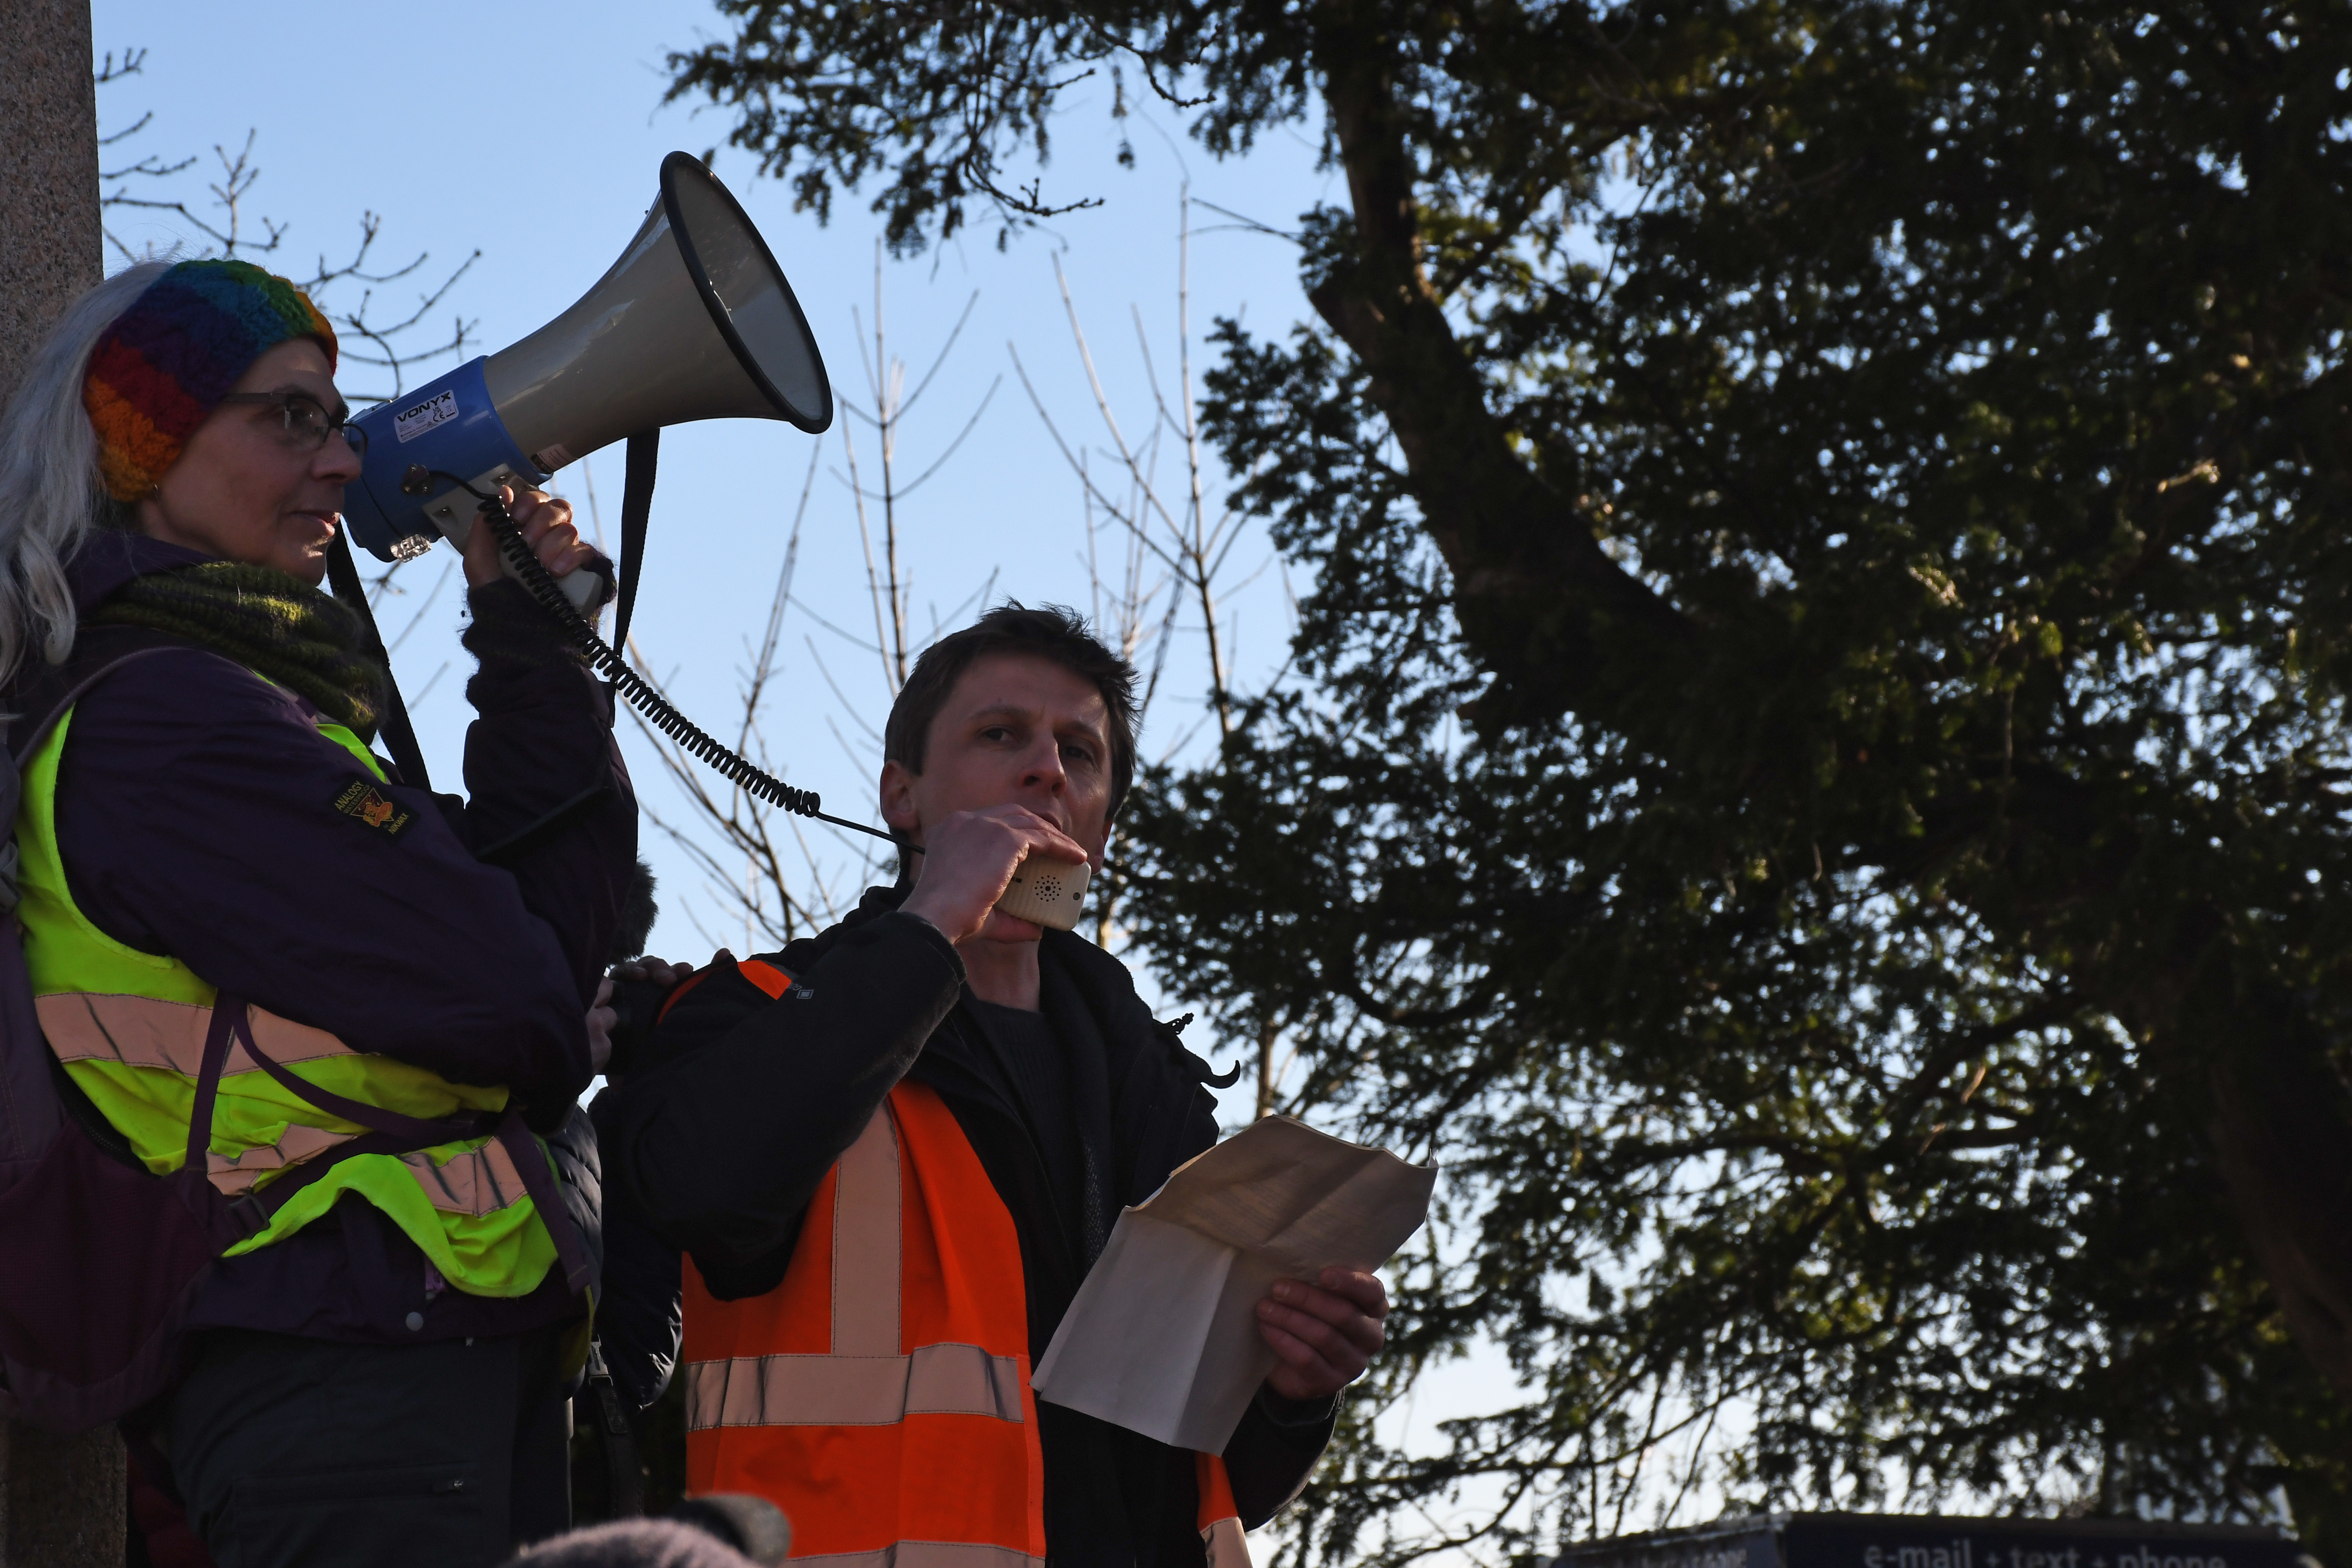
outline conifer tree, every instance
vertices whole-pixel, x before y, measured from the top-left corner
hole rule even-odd
[[[1062,96],[1155,93],[1220,157],[1285,124],[1321,137],[1346,198],[1302,217],[1299,257],[1318,321],[1276,342],[1226,326],[1208,425],[1285,552],[1309,574],[1293,685],[1250,708],[1208,764],[1151,779],[1133,807],[1127,906],[1150,960],[1237,1033],[1278,1030],[1306,1063],[1288,1103],[1448,1163],[1446,1236],[1403,1270],[1391,1386],[1490,1336],[1529,1384],[1432,1458],[1385,1453],[1363,1427],[1313,1493],[1305,1549],[1401,1561],[1433,1543],[1414,1510],[1468,1486],[1510,1505],[1467,1541],[1486,1559],[1650,1521],[1622,1505],[1675,1495],[1628,1467],[1727,1421],[1715,1482],[1736,1500],[2261,1515],[2280,1488],[2322,1557],[2352,1562],[2352,1026],[2347,483],[2352,15],[2304,4],[2021,6],[2004,0],[1698,0],[1684,5],[1335,0],[979,4],[726,0],[730,36],[674,61],[675,90],[729,105],[736,138],[820,213],[842,189],[869,190],[901,249],[1099,195],[1009,174],[1051,149]]]

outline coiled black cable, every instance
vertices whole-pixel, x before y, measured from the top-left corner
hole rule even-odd
[[[681,748],[749,794],[788,811],[886,839],[903,850],[921,851],[888,831],[824,813],[818,794],[786,784],[707,733],[677,710],[594,630],[525,541],[503,501],[496,494],[485,495],[457,476],[416,466],[404,474],[402,488],[408,494],[423,493],[434,478],[449,481],[476,498],[505,559],[525,588],[620,694]]]

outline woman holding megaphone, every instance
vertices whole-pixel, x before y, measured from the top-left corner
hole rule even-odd
[[[86,293],[59,321],[0,418],[0,672],[21,788],[16,912],[33,1006],[0,1034],[0,1084],[53,1088],[65,1128],[41,1150],[0,1150],[0,1238],[1,1277],[43,1279],[42,1294],[0,1283],[0,1371],[19,1410],[69,1426],[120,1415],[143,1471],[176,1495],[220,1565],[491,1562],[567,1522],[561,1387],[584,1342],[589,1258],[548,1149],[592,1075],[586,1014],[636,864],[634,796],[611,735],[608,695],[520,587],[502,575],[486,527],[465,551],[473,675],[465,799],[426,793],[373,753],[389,679],[370,623],[319,589],[359,455],[347,439],[334,331],[299,289],[241,261],[138,265]],[[610,572],[579,538],[562,500],[514,496],[511,514],[550,573]]]

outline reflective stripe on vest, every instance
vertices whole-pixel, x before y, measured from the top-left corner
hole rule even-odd
[[[815,1192],[783,1281],[763,1295],[729,1302],[713,1298],[688,1259],[683,1311],[689,1492],[747,1491],[773,1500],[793,1522],[793,1555],[848,1568],[1039,1568],[1045,1553],[1043,1470],[1027,1350],[1025,1290],[1014,1224],[950,1112],[929,1087],[901,1082]],[[1213,1568],[1248,1568],[1248,1555],[1221,1458],[1196,1455],[1200,1529]]]
[[[74,714],[69,710],[23,766],[25,792],[16,826],[25,954],[42,1033],[68,1074],[152,1172],[170,1172],[181,1166],[215,989],[177,960],[130,948],[101,932],[74,901],[56,837],[56,780]],[[478,1138],[401,1154],[366,1153],[341,1162],[280,1207],[268,1228],[231,1248],[232,1256],[278,1241],[324,1214],[348,1191],[373,1203],[415,1243],[453,1287],[478,1295],[512,1298],[538,1288],[556,1252],[505,1146]],[[272,1080],[241,1047],[233,1045],[215,1103],[207,1175],[225,1194],[240,1194],[367,1131],[320,1109]],[[321,1090],[421,1120],[505,1108],[504,1089],[453,1084],[419,1067],[353,1049],[335,1036],[255,1007],[249,1014],[256,1047]],[[342,726],[320,723],[320,736],[383,776],[365,747]]]

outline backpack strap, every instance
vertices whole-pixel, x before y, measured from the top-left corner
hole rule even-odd
[[[65,663],[40,670],[11,692],[10,710],[0,712],[0,917],[14,910],[18,901],[18,852],[13,829],[22,801],[21,763],[39,748],[58,721],[88,690],[121,667],[156,653],[180,649],[212,651],[197,641],[147,628],[124,626],[85,626]]]
[[[85,1115],[104,1123],[72,1084],[41,1038],[13,918],[18,900],[18,851],[13,830],[24,791],[17,762],[38,745],[79,693],[121,663],[172,645],[176,639],[144,632],[132,636],[99,639],[56,668],[38,667],[5,699],[11,710],[0,709],[0,1188],[5,1188],[39,1161],[67,1118],[87,1128]]]
[[[216,1005],[212,1031],[224,1036],[230,1030],[249,1057],[281,1087],[324,1111],[371,1129],[374,1136],[331,1152],[321,1164],[358,1152],[406,1151],[488,1133],[506,1148],[552,1240],[570,1290],[578,1294],[593,1283],[594,1270],[580,1232],[560,1195],[547,1156],[513,1108],[500,1117],[486,1110],[444,1120],[418,1119],[340,1096],[298,1077],[263,1053],[255,1041],[246,1004],[223,994]],[[208,1132],[210,1115],[210,1095],[200,1083],[198,1111]],[[196,1121],[191,1120],[191,1163],[196,1158]],[[215,1070],[208,1039],[206,1070]],[[272,1205],[281,1205],[292,1188]],[[287,1184],[272,1183],[271,1192]]]
[[[42,668],[17,682],[8,693],[9,711],[0,718],[0,734],[13,761],[19,763],[43,742],[57,720],[93,686],[124,664],[161,652],[183,649],[222,655],[198,640],[151,628],[125,626],[83,626],[67,659],[58,666]]]
[[[184,1162],[175,1178],[208,1194],[194,1205],[199,1212],[218,1215],[226,1222],[227,1233],[218,1237],[224,1247],[261,1233],[293,1194],[354,1153],[400,1153],[491,1131],[498,1120],[487,1112],[441,1122],[402,1117],[331,1094],[294,1077],[252,1046],[248,1005],[240,995],[219,991],[211,1013],[194,1090]],[[320,1109],[377,1127],[373,1132],[345,1142],[310,1161],[302,1169],[259,1193],[247,1193],[224,1203],[209,1196],[208,1153],[219,1083],[235,1045],[242,1045],[272,1079]]]

